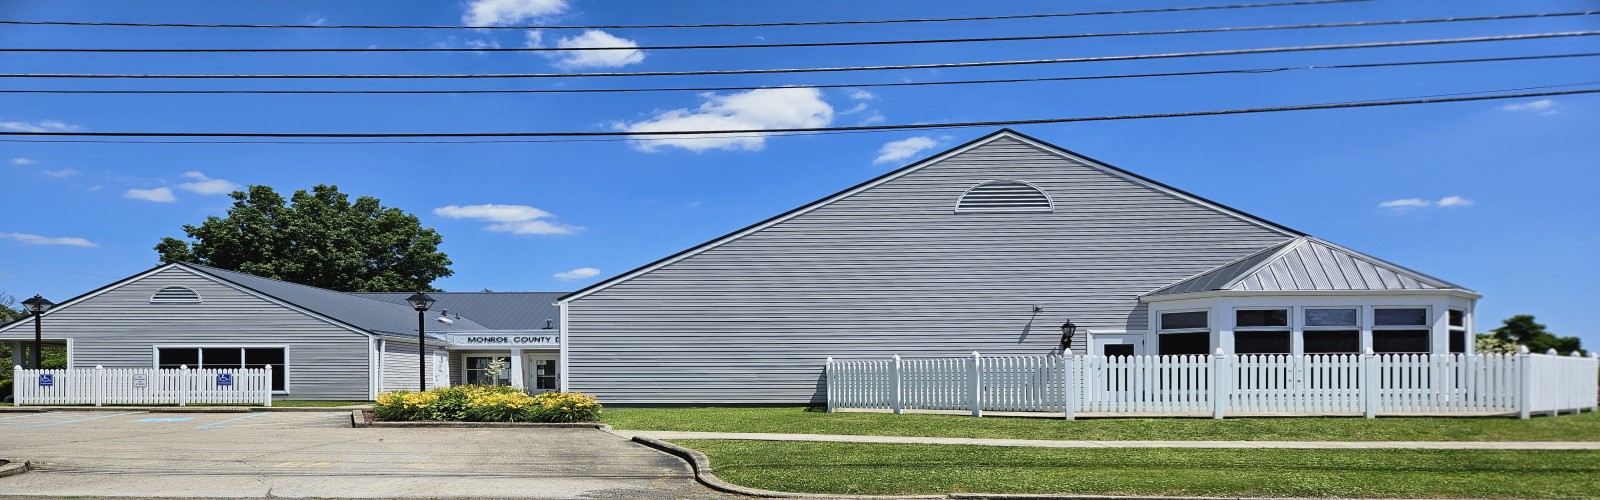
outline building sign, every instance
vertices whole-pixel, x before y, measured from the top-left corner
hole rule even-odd
[[[149,374],[133,374],[131,379],[132,387],[137,388],[147,388],[149,384]]]
[[[216,385],[220,387],[228,387],[233,385],[233,377],[231,373],[220,373],[216,375]]]
[[[37,379],[39,387],[54,387],[54,374],[39,374]]]
[[[525,333],[509,333],[505,334],[449,334],[451,346],[460,347],[560,347],[560,335],[556,333],[533,334]]]

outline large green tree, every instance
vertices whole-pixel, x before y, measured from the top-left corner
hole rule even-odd
[[[186,225],[182,227],[191,242],[167,236],[155,248],[163,263],[188,262],[340,291],[365,292],[435,290],[430,284],[436,279],[452,275],[448,256],[437,250],[442,238],[431,228],[423,227],[418,217],[396,208],[382,206],[378,198],[363,196],[352,201],[334,185],[316,185],[311,191],[297,190],[287,201],[269,186],[252,186],[229,195],[235,200],[225,217],[210,216],[200,226]]]
[[[1525,314],[1513,316],[1503,321],[1502,326],[1491,331],[1491,336],[1495,339],[1513,344],[1527,346],[1532,353],[1543,353],[1553,348],[1560,354],[1569,354],[1575,351],[1582,352],[1579,337],[1560,337],[1546,330],[1546,326],[1536,322],[1534,316]]]

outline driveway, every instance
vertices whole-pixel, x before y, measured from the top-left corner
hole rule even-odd
[[[690,469],[679,459],[595,429],[350,429],[348,412],[196,414],[121,412],[57,412],[40,414],[0,414],[0,457],[32,459],[38,468],[27,473],[0,479],[0,496],[241,497],[478,498],[711,498],[719,496],[695,483]]]

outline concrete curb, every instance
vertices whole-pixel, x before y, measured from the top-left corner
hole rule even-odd
[[[469,428],[560,428],[605,430],[610,428],[606,424],[590,422],[556,423],[528,422],[444,422],[422,421],[394,422],[366,422],[364,410],[351,410],[351,424],[353,428]]]
[[[29,462],[22,460],[16,460],[0,465],[0,478],[12,476],[26,472],[31,468]]]
[[[341,412],[353,409],[370,409],[370,407],[355,407],[351,406],[341,407],[247,407],[189,406],[185,407],[169,406],[103,406],[99,407],[89,406],[85,407],[73,406],[29,406],[27,407],[0,407],[0,413],[36,413],[62,411],[82,412],[109,411],[138,411],[152,413],[241,413],[264,412]]]

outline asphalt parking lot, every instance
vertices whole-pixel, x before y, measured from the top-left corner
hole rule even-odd
[[[36,470],[0,480],[0,497],[76,496],[167,497],[518,498],[709,498],[718,496],[695,483],[690,468],[679,459],[595,429],[430,429],[350,428],[348,412],[300,412],[227,414],[116,412],[0,413],[0,458],[32,460]]]

